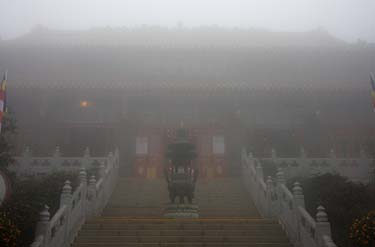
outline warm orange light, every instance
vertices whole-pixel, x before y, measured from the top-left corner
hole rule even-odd
[[[84,107],[88,107],[89,104],[88,101],[81,101],[80,104],[80,106],[86,108]]]

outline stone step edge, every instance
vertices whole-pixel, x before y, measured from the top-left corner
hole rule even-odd
[[[194,222],[198,222],[202,221],[203,222],[224,221],[228,222],[229,221],[249,221],[256,222],[254,221],[263,222],[273,222],[278,223],[278,220],[275,218],[266,219],[259,217],[220,217],[188,218],[184,218],[178,219],[174,218],[148,217],[142,217],[126,216],[114,217],[102,216],[104,217],[99,217],[91,220],[86,223],[93,222],[97,222],[102,221],[106,222],[111,221],[145,221],[149,220],[151,221],[176,222],[180,222],[182,221],[187,222],[191,221]]]

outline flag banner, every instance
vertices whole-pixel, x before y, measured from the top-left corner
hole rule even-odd
[[[372,102],[374,113],[375,111],[375,81],[374,76],[371,72],[370,78],[371,82],[371,86],[372,90],[371,91]]]
[[[0,86],[0,134],[1,132],[2,122],[4,114],[4,112],[7,112],[6,99],[6,86],[7,76],[7,72],[5,72]]]

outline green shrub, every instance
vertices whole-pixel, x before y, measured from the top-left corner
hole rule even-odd
[[[42,177],[37,177],[24,180],[18,180],[13,182],[11,198],[8,201],[4,202],[0,209],[0,216],[2,216],[4,221],[8,221],[12,223],[19,232],[20,235],[16,241],[16,246],[29,246],[34,239],[35,226],[39,218],[39,213],[44,205],[47,204],[50,208],[50,213],[52,217],[57,210],[58,210],[61,191],[65,181],[68,179],[72,182],[72,187],[75,188],[78,181],[77,174],[73,173],[61,172]]]
[[[355,219],[350,228],[350,234],[349,236],[355,246],[361,247],[374,246],[375,244],[375,210],[372,210],[365,215],[359,218]]]
[[[303,187],[307,211],[314,217],[316,214],[316,209],[319,205],[323,205],[326,209],[332,228],[332,237],[338,246],[357,246],[351,244],[349,237],[349,231],[352,224],[355,219],[375,208],[375,195],[374,191],[370,186],[352,182],[346,178],[339,175],[331,174],[326,174],[308,178],[294,178],[288,181],[288,186],[290,189],[295,181],[299,181]]]

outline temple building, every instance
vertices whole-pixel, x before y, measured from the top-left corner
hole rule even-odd
[[[0,69],[9,69],[8,102],[18,124],[17,151],[21,152],[25,146],[31,146],[35,155],[49,153],[51,147],[59,146],[65,155],[80,155],[88,145],[93,154],[102,155],[119,146],[122,174],[151,178],[162,177],[167,144],[173,139],[176,130],[182,125],[188,130],[189,138],[197,147],[197,162],[200,168],[202,177],[222,177],[240,172],[240,152],[242,145],[259,157],[270,156],[272,148],[276,149],[280,156],[295,156],[303,146],[309,156],[325,156],[333,148],[338,156],[358,157],[360,148],[370,146],[375,143],[375,116],[371,105],[369,75],[375,68],[375,46],[371,44],[349,44],[339,40],[320,30],[303,33],[277,33],[255,30],[230,30],[214,28],[167,30],[152,27],[132,30],[122,30],[58,31],[39,28],[24,36],[10,41],[0,41]]]

